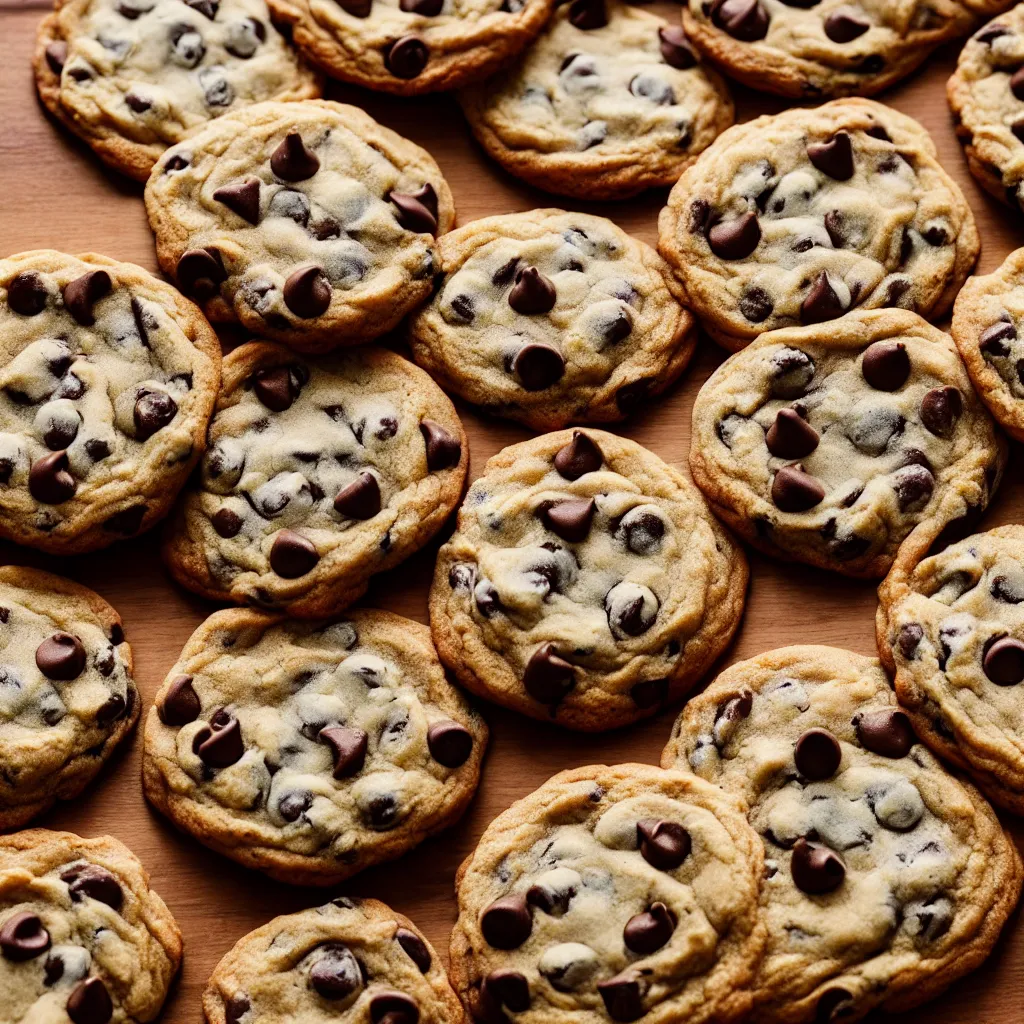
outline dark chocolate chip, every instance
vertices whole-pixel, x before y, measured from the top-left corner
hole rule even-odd
[[[581,430],[574,430],[572,440],[558,451],[553,460],[554,467],[563,478],[574,481],[586,474],[599,470],[603,463],[603,455],[597,444]]]
[[[61,873],[61,878],[68,886],[72,900],[77,903],[86,897],[94,899],[110,907],[116,911],[120,911],[124,896],[122,888],[116,877],[107,869],[95,864],[79,864]]]
[[[339,726],[321,729],[317,738],[328,745],[333,752],[334,762],[333,774],[336,779],[348,778],[359,773],[364,766],[368,745],[368,734],[361,729]]]
[[[54,505],[63,503],[73,497],[77,488],[76,482],[70,471],[70,464],[66,451],[56,451],[38,459],[32,464],[29,475],[29,490],[32,496],[41,503]]]
[[[645,1014],[638,976],[632,971],[627,971],[608,980],[598,983],[597,987],[610,1017],[617,1022],[633,1022]]]
[[[854,162],[850,135],[845,131],[839,131],[828,142],[811,144],[806,147],[807,156],[813,166],[835,180],[849,180],[854,175]]]
[[[423,419],[420,425],[420,429],[425,441],[427,466],[430,471],[437,471],[458,465],[461,459],[462,449],[461,442],[446,429],[431,419]]]
[[[827,729],[815,728],[802,733],[795,744],[794,757],[796,766],[801,775],[808,780],[817,781],[831,778],[838,769],[842,755],[838,740]]]
[[[422,937],[409,929],[400,927],[395,933],[395,937],[401,947],[415,964],[421,973],[425,974],[429,971],[432,961],[430,950]]]
[[[270,556],[270,564],[275,573],[285,579],[299,578],[313,569],[319,561],[320,557],[314,545],[304,537],[297,533],[288,529],[284,529],[279,532],[272,545]]]
[[[284,366],[258,370],[252,379],[254,392],[261,403],[274,412],[281,412],[287,410],[298,396],[300,389],[297,381],[289,368]]]
[[[739,302],[739,311],[747,320],[753,323],[761,323],[773,313],[774,304],[764,289],[755,286],[745,291]]]
[[[334,508],[341,515],[352,520],[368,520],[380,512],[382,505],[381,495],[378,482],[374,474],[364,470],[355,480],[340,490],[334,501]]]
[[[1006,321],[1000,320],[986,328],[979,336],[979,347],[982,352],[995,356],[1008,356],[1010,351],[1008,343],[1016,340],[1017,334],[1014,324]]]
[[[983,669],[989,680],[1000,686],[1014,686],[1024,681],[1024,643],[1012,637],[1002,637],[987,647],[983,657]]]
[[[916,623],[906,623],[900,627],[897,637],[897,646],[903,657],[910,659],[914,657],[924,634],[922,626]]]
[[[502,950],[511,950],[520,947],[530,936],[532,929],[532,917],[530,908],[525,897],[519,894],[512,894],[495,900],[483,911],[480,921],[481,930],[484,938],[491,947]]]
[[[777,413],[775,421],[766,433],[766,444],[770,453],[777,457],[788,459],[796,459],[805,457],[815,450],[819,443],[819,435],[795,409],[783,408]]]
[[[244,995],[239,994],[231,997],[227,1002],[225,1008],[226,1024],[240,1024],[241,1020],[251,1010],[251,1004],[249,999]]]
[[[429,727],[427,734],[428,748],[434,760],[447,768],[456,769],[463,765],[469,758],[473,748],[473,738],[471,733],[461,725],[449,720],[432,723]]]
[[[0,950],[4,958],[16,962],[25,961],[39,956],[50,947],[50,937],[38,915],[25,911],[14,914],[6,920],[0,930]]]
[[[887,708],[876,711],[859,714],[855,717],[854,722],[858,739],[864,748],[881,756],[894,759],[907,756],[915,741],[915,736],[908,716],[902,710]]]
[[[958,388],[948,385],[931,389],[922,398],[920,412],[923,425],[932,433],[944,438],[950,435],[963,411],[963,396]]]
[[[48,293],[42,278],[38,273],[27,271],[17,275],[8,285],[7,301],[10,308],[16,313],[23,316],[33,316],[42,312],[47,303]]]
[[[281,180],[292,182],[306,180],[314,176],[320,168],[320,161],[316,154],[305,145],[301,135],[297,132],[290,132],[282,142],[275,148],[270,160],[272,172]]]
[[[147,391],[140,394],[135,403],[133,414],[136,431],[136,440],[145,441],[172,421],[178,412],[178,405],[170,395],[162,391]]]
[[[512,368],[524,390],[534,392],[543,390],[553,385],[565,374],[565,361],[560,352],[550,345],[539,343],[528,343],[519,350],[512,363]]]
[[[806,298],[802,302],[800,311],[801,321],[805,325],[828,321],[843,315],[846,311],[838,295],[833,288],[825,271],[821,271],[815,279]]]
[[[112,286],[110,275],[104,270],[95,270],[88,272],[65,285],[62,290],[65,307],[79,325],[89,327],[95,324],[93,305],[111,292]]]
[[[524,673],[523,684],[528,694],[535,700],[543,704],[556,705],[575,687],[574,667],[559,655],[554,643],[546,643],[535,651],[527,663]]]
[[[893,475],[893,484],[900,510],[904,512],[918,511],[926,505],[934,492],[935,480],[933,474],[925,467],[912,464],[898,470]]]
[[[759,0],[714,0],[710,11],[712,23],[734,38],[746,42],[754,42],[766,36],[770,18],[768,13]]]
[[[608,23],[608,15],[604,0],[572,0],[569,10],[569,20],[572,25],[581,30],[591,30],[605,27]]]
[[[646,912],[635,915],[626,923],[623,933],[624,944],[632,952],[643,955],[649,955],[666,945],[671,938],[676,926],[676,917],[663,902],[654,902]]]
[[[407,230],[417,233],[435,234],[438,226],[438,201],[436,193],[432,185],[426,183],[413,193],[405,193],[393,191],[388,194],[388,198],[398,209],[397,219],[400,225]]]
[[[894,392],[904,385],[910,373],[910,359],[904,342],[886,340],[873,343],[864,352],[861,365],[862,374],[869,385],[874,389],[887,392]]]
[[[851,42],[866,32],[870,26],[867,21],[848,11],[839,10],[828,15],[824,23],[824,30],[827,37],[834,42],[841,44]]]
[[[754,252],[761,239],[761,230],[756,213],[749,211],[729,221],[720,221],[709,228],[707,235],[708,241],[713,253],[722,260],[736,260],[745,258]]]
[[[813,895],[824,894],[833,891],[844,882],[846,870],[843,861],[836,853],[823,844],[809,841],[801,836],[793,846],[790,869],[794,883],[802,892]]]
[[[640,852],[643,858],[654,867],[663,871],[671,871],[679,867],[690,853],[692,844],[689,834],[684,827],[676,823],[654,818],[648,818],[637,822],[637,834]]]
[[[831,1024],[853,1013],[853,999],[849,992],[840,988],[830,988],[825,991],[819,999],[815,1008],[814,1024]]]
[[[209,299],[218,294],[220,284],[228,278],[218,249],[207,248],[188,249],[179,259],[176,268],[176,276],[178,285],[185,294],[203,301]]]
[[[74,1024],[106,1024],[113,1015],[113,1005],[109,994],[102,980],[97,977],[91,977],[79,982],[72,991],[66,1003],[66,1012]]]
[[[337,0],[341,8],[351,15],[358,18],[364,18],[368,17],[372,9],[372,0]]]
[[[687,69],[694,67],[697,63],[697,57],[681,26],[671,25],[660,27],[658,31],[660,51],[665,62],[674,68]]]
[[[508,295],[508,302],[512,309],[523,315],[534,315],[546,313],[554,307],[557,299],[554,283],[534,266],[526,266],[518,270],[515,279],[515,284]]]
[[[192,722],[198,718],[201,711],[201,703],[193,685],[193,677],[189,675],[180,675],[173,680],[164,697],[156,706],[161,721],[168,726],[179,727]]]
[[[370,1000],[370,1019],[373,1024],[418,1024],[420,1013],[418,1005],[411,997],[402,993],[392,991],[379,993]]]
[[[444,0],[400,0],[400,9],[407,13],[411,13],[426,17],[435,17],[441,13]]]
[[[66,632],[57,632],[38,645],[35,655],[35,661],[38,668],[47,678],[60,681],[69,681],[78,677],[86,666],[86,651],[80,639]]]
[[[498,1024],[507,1020],[502,1011],[503,1006],[514,1013],[525,1012],[531,1004],[528,980],[523,974],[509,969],[499,969],[487,974],[481,985],[481,999],[483,1011],[488,1020]]]
[[[774,504],[782,511],[795,513],[804,512],[816,506],[824,499],[825,490],[822,484],[814,477],[804,472],[800,465],[782,467],[775,475],[772,485],[771,493]]]
[[[69,49],[67,42],[60,40],[48,43],[45,49],[45,57],[50,70],[56,75],[60,75],[67,60]]]
[[[311,967],[309,974],[309,983],[317,993],[326,999],[337,1000],[347,998],[363,987],[363,974],[358,961],[350,949],[341,943],[321,946],[322,954]]]
[[[595,500],[591,499],[573,499],[561,501],[544,507],[542,511],[542,519],[546,527],[563,539],[571,543],[581,543],[589,534],[596,507]]]
[[[299,318],[310,319],[320,316],[329,308],[332,299],[333,289],[322,268],[310,263],[293,271],[285,281],[283,292],[284,301],[289,310]]]
[[[218,535],[226,539],[230,539],[239,533],[243,525],[243,520],[238,514],[225,507],[218,510],[212,517],[211,522]]]
[[[419,35],[407,34],[394,41],[385,50],[385,66],[395,77],[407,80],[416,78],[425,68],[429,60],[430,52],[426,43]]]
[[[238,720],[222,712],[219,716],[216,712],[211,719],[211,729],[198,732],[197,737],[203,737],[196,747],[195,751],[204,763],[213,768],[225,768],[237,762],[244,755],[245,749]]]
[[[255,225],[259,223],[261,181],[256,178],[250,178],[244,181],[221,187],[214,192],[213,198],[227,207],[249,223]]]

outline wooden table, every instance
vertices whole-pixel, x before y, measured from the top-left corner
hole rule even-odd
[[[36,247],[98,252],[157,270],[141,198],[142,187],[108,173],[84,146],[46,118],[36,101],[29,65],[36,25],[48,4],[43,0],[0,0],[0,256]],[[199,996],[215,964],[240,936],[274,916],[322,903],[337,892],[287,887],[236,866],[178,832],[144,803],[139,780],[141,729],[79,800],[45,815],[38,824],[90,836],[111,833],[126,843],[142,860],[185,933],[184,970],[162,1017],[167,1024],[199,1021]],[[415,920],[442,953],[455,915],[452,885],[455,870],[493,816],[561,769],[593,763],[657,762],[678,707],[632,728],[601,736],[580,736],[486,705],[492,739],[479,794],[463,823],[394,864],[367,871],[341,888],[345,893],[378,897]],[[190,633],[214,607],[173,586],[158,557],[156,537],[151,535],[84,558],[52,559],[9,545],[0,545],[0,560],[48,568],[92,586],[120,610],[136,657],[137,677],[146,708]],[[743,626],[721,665],[790,643],[826,643],[874,655],[874,586],[753,555],[749,600]],[[334,92],[433,152],[452,187],[461,223],[492,214],[565,204],[517,182],[488,161],[472,141],[454,101],[447,97],[401,100],[346,88]],[[974,186],[953,133],[945,98],[945,81],[954,68],[957,44],[934,55],[920,73],[882,98],[920,120],[934,135],[942,163],[963,188],[977,218],[983,242],[980,270],[988,272],[1024,240],[1024,221]],[[1014,919],[989,962],[942,998],[903,1019],[933,1023],[1018,1024],[1024,992],[1024,928]],[[705,337],[692,367],[669,395],[621,430],[676,465],[686,465],[693,397],[723,354]],[[423,621],[436,544],[391,573],[377,577],[365,602]],[[471,441],[473,477],[499,448],[530,436],[519,426],[480,417],[459,404]],[[662,191],[620,205],[571,205],[609,216],[629,232],[654,245]],[[1007,476],[983,526],[1024,520],[1024,479],[1014,445]],[[783,101],[736,88],[739,120],[783,108]],[[1023,846],[1024,822],[1010,823]],[[664,3],[663,15],[675,19],[678,9]]]

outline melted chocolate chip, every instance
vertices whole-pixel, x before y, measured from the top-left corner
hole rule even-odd
[[[72,991],[67,1001],[66,1012],[74,1024],[106,1024],[113,1015],[113,1005],[109,994],[102,980],[97,977],[90,977],[78,983]]]
[[[814,728],[803,733],[796,742],[794,753],[796,767],[803,777],[812,781],[817,781],[831,778],[838,769],[842,755],[838,740],[829,731],[819,728]]]
[[[218,294],[220,284],[226,280],[227,276],[219,250],[211,248],[198,248],[185,251],[177,262],[176,275],[178,285],[185,294],[203,301],[207,300]]]
[[[238,720],[224,712],[219,712],[211,717],[209,729],[204,729],[197,733],[194,748],[203,763],[212,768],[225,768],[237,762],[244,755],[245,749]]]
[[[793,847],[790,867],[794,884],[802,891],[808,894],[817,895],[832,892],[842,884],[845,878],[846,868],[841,858],[825,845],[799,838]]]
[[[47,64],[52,72],[56,75],[60,75],[67,60],[69,49],[67,42],[61,40],[48,43],[45,49],[45,57]]]
[[[664,61],[674,68],[685,70],[693,67],[698,63],[696,54],[689,42],[681,26],[673,25],[659,27],[658,34],[661,54]]]
[[[502,1012],[502,1006],[515,1013],[526,1011],[530,1005],[529,985],[525,976],[518,972],[506,969],[498,969],[487,975],[481,985],[481,996],[482,1008],[488,1020],[499,1021],[508,1020]]]
[[[605,27],[609,22],[604,0],[572,0],[569,10],[569,21],[575,27],[582,30],[591,30]]]
[[[362,771],[368,747],[368,734],[361,729],[337,726],[321,729],[317,738],[331,747],[334,759],[333,775],[338,780],[351,777]]]
[[[1007,343],[1016,340],[1017,334],[1015,326],[1010,322],[1001,320],[982,331],[979,337],[979,347],[982,352],[995,356],[1008,356],[1010,351]]]
[[[257,371],[252,380],[254,392],[263,405],[275,412],[281,412],[287,410],[298,396],[301,389],[294,375],[288,367],[280,366]]]
[[[631,969],[604,982],[599,982],[597,987],[610,1017],[617,1022],[633,1022],[645,1014],[640,985],[637,975]]]
[[[532,698],[543,704],[556,705],[575,687],[574,667],[559,655],[553,643],[546,643],[536,650],[530,658],[526,666],[523,679],[524,687]]]
[[[824,30],[826,35],[831,41],[842,44],[852,41],[865,33],[871,27],[867,21],[848,11],[838,10],[828,15],[824,23]]]
[[[411,997],[399,992],[384,992],[376,995],[370,1000],[370,1017],[372,1024],[418,1024],[420,1014],[418,1005]]]
[[[407,230],[417,233],[435,234],[438,226],[438,202],[436,193],[432,185],[426,183],[413,193],[405,193],[393,191],[388,194],[388,198],[398,209],[397,219],[400,225]]]
[[[419,35],[407,34],[394,41],[385,50],[385,66],[395,77],[407,80],[416,78],[425,68],[429,60],[430,52],[426,43]]]
[[[462,449],[461,442],[447,430],[439,424],[432,420],[424,419],[419,426],[425,441],[427,466],[430,471],[437,471],[458,465],[461,459]]]
[[[243,524],[242,518],[228,507],[220,508],[213,516],[211,522],[215,530],[222,538],[229,539],[235,536],[241,531]]]
[[[754,42],[764,38],[767,33],[770,17],[759,0],[714,0],[711,9],[711,18],[713,23],[734,38],[746,42]]]
[[[6,920],[0,929],[0,950],[4,958],[17,963],[38,957],[50,947],[50,936],[37,914],[23,911],[14,914]]]
[[[802,302],[800,310],[801,322],[805,325],[828,321],[843,315],[846,311],[839,296],[833,288],[826,272],[822,270],[815,279],[806,297]]]
[[[839,131],[827,142],[808,145],[806,149],[808,158],[814,167],[835,180],[849,180],[854,175],[854,162],[850,135],[844,131]]]
[[[123,904],[123,890],[116,877],[107,869],[95,864],[79,864],[61,873],[61,880],[67,884],[72,900],[78,902],[87,897],[103,903],[118,912]]]
[[[309,982],[315,991],[325,999],[334,1000],[345,999],[363,987],[363,975],[358,961],[350,949],[341,943],[322,945],[322,955],[312,966],[309,973]]]
[[[32,464],[29,475],[29,492],[36,500],[44,504],[60,504],[73,497],[77,489],[76,481],[70,472],[70,463],[66,451],[56,451],[38,459]]]

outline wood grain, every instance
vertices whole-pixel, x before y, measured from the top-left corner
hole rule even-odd
[[[35,99],[28,62],[44,0],[0,0],[0,254],[40,247],[99,252],[156,269],[139,186],[106,172],[87,149],[45,117]],[[49,813],[40,824],[86,835],[113,833],[136,852],[179,921],[187,939],[184,971],[162,1018],[168,1024],[200,1021],[199,996],[214,965],[240,936],[273,916],[324,902],[333,892],[290,888],[234,866],[177,832],[144,804],[139,783],[140,734],[78,802]],[[628,730],[597,737],[570,734],[485,706],[493,737],[480,792],[464,823],[395,864],[368,871],[343,888],[349,894],[378,896],[416,921],[442,951],[456,912],[451,887],[456,867],[493,816],[558,770],[590,763],[657,762],[676,709]],[[147,537],[90,557],[54,559],[0,544],[0,561],[36,565],[74,578],[98,590],[121,611],[136,655],[138,679],[146,706],[192,630],[213,608],[172,585],[158,559],[155,537]],[[749,603],[742,630],[720,666],[776,646],[798,642],[826,643],[873,655],[874,587],[755,556]],[[453,99],[401,100],[340,88],[335,97],[362,106],[378,119],[431,150],[452,186],[461,223],[486,215],[560,204],[558,200],[521,185],[488,162],[472,141]],[[979,222],[984,246],[980,269],[989,271],[1024,240],[1020,218],[986,196],[970,179],[945,104],[945,81],[955,66],[955,45],[932,57],[918,75],[883,98],[925,124],[937,141],[940,159],[963,188]],[[1014,921],[988,964],[933,1004],[903,1020],[945,1024],[969,1020],[997,1024],[1017,1024],[1024,995],[1024,930]],[[621,431],[678,465],[685,465],[693,397],[723,355],[705,338],[694,364],[671,394]],[[436,546],[375,581],[366,602],[426,622],[426,593]],[[478,416],[460,406],[471,439],[473,476],[499,447],[529,436],[522,428]],[[663,192],[619,205],[573,204],[578,208],[610,216],[628,231],[653,244]],[[1006,481],[983,525],[1022,521],[1024,496],[1018,446],[1014,446]],[[784,102],[736,89],[740,119],[780,109]],[[678,10],[666,4],[661,12],[675,19]],[[1024,826],[1009,823],[1020,843]]]

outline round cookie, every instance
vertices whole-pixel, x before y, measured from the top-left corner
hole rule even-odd
[[[900,5],[874,0],[801,0],[800,4],[783,0],[688,0],[683,9],[683,28],[695,47],[729,76],[754,89],[806,100],[831,96],[874,95],[910,74],[942,43],[969,32],[977,17],[959,0],[914,0]]]
[[[39,249],[0,259],[0,537],[57,555],[90,552],[146,530],[165,515],[205,447],[206,430],[220,379],[220,343],[198,309],[165,283],[136,266],[92,254],[77,257]]]
[[[741,348],[766,330],[832,320],[855,308],[901,307],[933,320],[946,313],[979,255],[979,237],[973,216],[959,188],[937,162],[934,143],[919,123],[870,99],[836,100],[814,109],[797,108],[735,126],[720,137],[677,182],[659,218],[659,249],[684,283],[691,307],[712,337],[730,350]]]
[[[55,10],[40,24],[34,62],[37,90],[50,114],[90,145],[106,165],[144,182],[163,151],[212,119],[251,103],[268,100],[287,101],[319,97],[320,82],[298,59],[272,23],[265,0],[56,0]]]
[[[468,464],[468,441],[451,402],[421,369],[387,349],[366,348],[347,350],[314,360],[302,359],[281,346],[255,342],[236,348],[224,361],[224,382],[209,433],[210,446],[193,485],[187,491],[165,536],[164,557],[173,576],[182,585],[208,598],[286,611],[295,618],[329,617],[364,594],[372,574],[391,568],[429,542],[462,498]]]
[[[695,320],[674,298],[682,290],[667,265],[650,247],[626,234],[605,218],[550,209],[480,219],[443,236],[438,243],[441,277],[433,301],[410,319],[409,330],[413,357],[447,390],[496,414],[520,421],[537,430],[557,429],[573,422],[609,422],[621,419],[670,386],[690,361],[696,342]]]
[[[754,546],[767,553],[863,578],[879,578],[887,572],[903,539],[922,523],[935,532],[945,528],[941,541],[963,535],[987,505],[998,484],[1007,455],[1007,445],[976,396],[950,337],[912,313],[898,310],[856,312],[824,325],[771,331],[725,361],[702,387],[694,404],[690,457],[691,473],[717,515]]]
[[[425,150],[377,123],[360,109],[328,101],[256,104],[213,122],[162,156],[146,186],[145,201],[161,268],[217,322],[239,321],[245,328],[303,351],[315,352],[369,341],[394,328],[408,312],[430,297],[437,261],[434,236],[451,229],[454,219],[453,198],[437,164]]]
[[[380,91],[407,96],[460,88],[480,81],[507,65],[539,34],[549,17],[555,0],[472,0],[465,2],[434,0],[270,0],[275,16],[290,26],[294,43],[308,58],[335,78]]]
[[[895,676],[896,694],[919,735],[936,753],[971,773],[988,798],[1017,814],[1024,813],[1024,718],[1016,688],[1024,679],[1024,609],[1018,610],[1024,600],[1024,526],[1010,525],[971,536],[930,556],[926,537],[910,539],[901,549],[894,566],[879,590],[877,637],[882,662]]]
[[[689,769],[740,798],[765,847],[765,879],[761,892],[761,916],[767,925],[768,943],[754,986],[754,1020],[787,1024],[854,1021],[872,1010],[904,1011],[930,999],[985,960],[1019,897],[1022,874],[1020,856],[990,807],[973,787],[949,775],[914,735],[877,660],[821,645],[778,649],[732,666],[684,709],[662,758],[664,766]]]
[[[464,1024],[466,1018],[437,954],[415,924],[377,900],[340,897],[324,906],[277,918],[244,936],[218,964],[202,997],[207,1024],[276,1024],[287,1020],[312,1024],[333,1021],[343,1024]]]
[[[507,447],[487,462],[483,476],[474,481],[459,514],[456,532],[439,552],[430,597],[430,622],[440,658],[469,691],[535,718],[586,731],[607,730],[648,717],[692,688],[732,639],[742,614],[748,577],[747,560],[683,474],[631,440],[596,430],[566,430]]]
[[[510,173],[546,191],[587,200],[627,198],[649,188],[672,185],[687,166],[734,120],[733,104],[724,82],[714,70],[701,65],[680,29],[649,12],[615,0],[573,0],[556,8],[545,31],[515,66],[458,96],[474,135],[490,156]]]
[[[177,825],[216,851],[285,883],[332,886],[373,864],[394,859],[456,821],[463,814],[477,786],[488,733],[483,720],[446,679],[425,626],[383,611],[356,611],[340,622],[300,622],[244,609],[215,612],[191,637],[158,693],[146,723],[142,778],[147,799]]]
[[[560,773],[500,815],[487,827],[475,851],[462,865],[455,880],[460,915],[451,936],[451,973],[454,985],[476,1020],[491,1024],[510,1014],[517,1024],[602,1024],[643,1019],[646,1024],[732,1022],[750,1009],[749,985],[766,937],[756,910],[763,865],[762,847],[731,797],[688,772],[666,771],[648,765],[589,766]]]
[[[70,833],[35,829],[0,837],[0,990],[3,994],[2,1019],[13,1024],[70,1021],[74,1024],[123,1024],[156,1020],[182,960],[182,939],[178,925],[161,898],[149,888],[149,874],[129,849],[110,835],[86,840]]]
[[[0,829],[17,829],[58,801],[77,798],[134,726],[139,716],[139,695],[133,677],[133,659],[118,613],[95,592],[68,580],[39,570],[10,565],[0,567]]]

